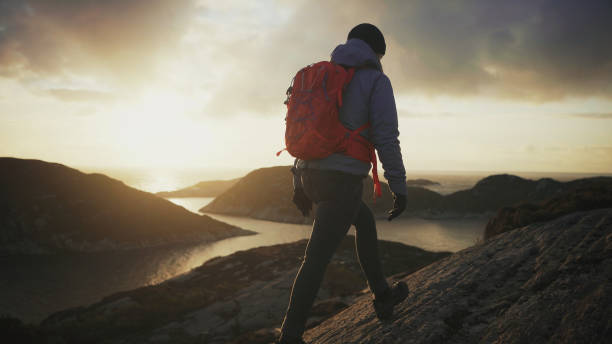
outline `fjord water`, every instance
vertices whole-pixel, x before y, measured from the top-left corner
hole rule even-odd
[[[381,219],[376,220],[379,239],[399,242],[432,251],[457,251],[472,245],[482,237],[486,222],[485,218],[442,220],[430,220],[401,217],[391,222]],[[202,247],[195,260],[202,262],[216,256],[230,254],[236,251],[262,246],[291,242],[309,237],[311,225],[288,224],[242,217],[205,213],[218,220],[259,233],[253,236],[230,238]],[[169,198],[169,200],[197,214],[199,209],[210,202],[213,198]],[[350,228],[350,234],[354,234],[354,228]]]
[[[458,251],[473,244],[482,237],[486,223],[485,218],[438,220],[430,220],[414,218],[400,218],[391,222],[381,219],[376,220],[379,239],[399,242],[433,251]],[[227,245],[228,249],[218,249],[219,252],[240,250],[239,246],[246,245],[244,249],[255,247],[289,242],[309,237],[311,225],[301,225],[289,224],[239,217],[207,213],[205,214],[219,220],[242,228],[251,230],[259,233],[258,235],[246,237],[230,238],[211,245],[223,246]],[[197,214],[200,208],[212,201],[213,198],[169,198],[169,200]],[[354,234],[354,227],[349,233]]]

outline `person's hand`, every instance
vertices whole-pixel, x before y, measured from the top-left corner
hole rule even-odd
[[[406,206],[406,195],[402,194],[395,194],[393,195],[394,201],[394,205],[393,209],[388,212],[389,214],[388,221],[392,220],[398,216],[405,210]]]
[[[294,194],[292,200],[293,202],[302,213],[304,217],[308,217],[309,213],[312,208],[312,201],[307,197],[302,188],[295,188],[294,190]]]

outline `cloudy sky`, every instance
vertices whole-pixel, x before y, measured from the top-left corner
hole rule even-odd
[[[407,170],[536,171],[610,173],[612,169],[612,4],[609,0],[449,1],[298,1],[276,0],[253,1],[75,0],[0,0],[0,156],[35,158],[77,166],[110,167],[252,168],[292,163],[288,153],[278,158],[273,154],[283,146],[284,92],[293,74],[304,65],[328,58],[335,45],[345,42],[348,31],[359,22],[371,22],[383,30],[388,46],[382,64],[394,87],[399,116],[402,150]]]

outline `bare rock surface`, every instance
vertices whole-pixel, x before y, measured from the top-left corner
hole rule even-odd
[[[398,306],[394,319],[382,323],[375,318],[369,297],[360,297],[355,304],[307,332],[305,338],[308,343],[552,343],[608,343],[612,335],[612,208],[570,214],[549,222],[530,225],[503,233],[481,244],[456,253],[404,278],[411,291],[407,299]]]

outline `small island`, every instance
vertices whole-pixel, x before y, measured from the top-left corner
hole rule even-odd
[[[406,185],[409,186],[416,186],[420,187],[429,186],[436,186],[441,184],[438,182],[427,179],[422,178],[418,178],[416,179],[409,179],[406,181]]]
[[[191,197],[215,197],[221,194],[238,182],[241,178],[236,178],[229,180],[223,180],[203,181],[191,186],[172,191],[167,191],[157,192],[156,195],[165,198],[169,198],[176,197],[174,198]]]

